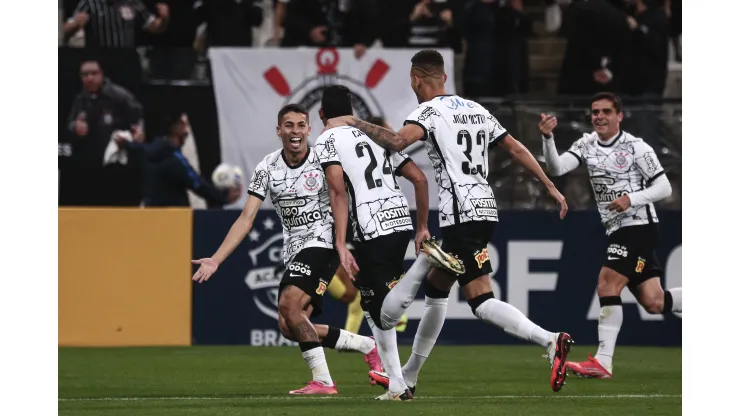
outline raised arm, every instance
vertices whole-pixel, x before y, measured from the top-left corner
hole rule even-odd
[[[213,256],[209,258],[204,258],[197,260],[193,260],[191,263],[201,265],[193,277],[193,281],[200,283],[208,280],[216,271],[219,265],[235,250],[245,237],[251,230],[257,213],[263,200],[251,193],[240,215],[230,229],[221,245]]]
[[[554,138],[552,131],[557,124],[556,116],[541,114],[541,120],[538,126],[543,138],[543,152],[545,157],[547,169],[549,173],[555,176],[561,176],[573,170],[579,166],[581,162],[580,157],[572,149],[560,156],[554,142]]]
[[[409,157],[397,168],[397,172],[412,183],[414,187],[416,203],[417,213],[416,236],[415,240],[416,254],[418,255],[420,251],[420,245],[423,240],[431,237],[428,228],[429,196],[428,184],[427,179],[423,172]]]
[[[564,196],[560,193],[552,182],[547,176],[540,166],[538,162],[525,146],[508,134],[504,138],[497,142],[499,146],[509,152],[511,156],[529,171],[541,182],[546,186],[548,193],[561,206],[560,219],[564,218],[567,212],[567,205]]]
[[[362,131],[375,142],[384,148],[398,151],[402,150],[426,136],[426,132],[421,126],[411,123],[404,125],[398,132],[370,123],[361,120],[354,117],[347,119],[348,125],[353,126]]]

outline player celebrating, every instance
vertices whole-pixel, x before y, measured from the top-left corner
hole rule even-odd
[[[598,327],[599,345],[595,358],[589,354],[588,361],[580,363],[569,362],[565,365],[573,372],[584,377],[609,378],[613,375],[613,357],[617,338],[623,319],[621,293],[627,285],[642,306],[651,314],[680,312],[682,307],[682,287],[663,291],[660,280],[662,269],[656,258],[655,249],[658,237],[657,216],[653,203],[671,195],[672,189],[654,150],[642,140],[620,129],[623,116],[621,98],[611,93],[599,93],[592,98],[591,119],[594,130],[576,141],[566,153],[559,156],[551,132],[558,122],[554,116],[542,114],[539,128],[543,136],[543,145],[548,171],[555,176],[564,175],[585,163],[589,173],[598,209],[609,240],[606,257],[598,277],[598,293],[601,309]]]
[[[403,176],[413,183],[418,204],[416,241],[417,253],[422,242],[430,237],[427,226],[428,212],[428,187],[424,174],[407,155],[401,152],[389,151],[374,143],[358,129],[344,126],[325,130],[316,142],[316,149],[326,174],[330,191],[332,211],[336,213],[350,211],[357,263],[345,243],[347,216],[335,215],[336,247],[345,271],[352,276],[352,270],[360,270],[356,283],[360,291],[366,318],[375,337],[383,364],[390,378],[389,390],[377,400],[409,400],[413,397],[403,379],[394,326],[385,326],[380,318],[381,308],[388,292],[398,283],[404,273],[403,262],[413,228],[407,201],[397,184],[395,176]],[[323,120],[352,114],[351,97],[347,87],[336,85],[323,90],[321,114]]]
[[[504,329],[508,333],[545,347],[552,366],[550,381],[552,391],[559,391],[566,380],[565,361],[573,341],[567,333],[551,333],[539,327],[513,306],[494,298],[489,275],[492,271],[487,250],[498,216],[495,199],[488,181],[488,146],[495,145],[502,147],[546,185],[548,192],[561,206],[561,219],[568,210],[564,198],[547,177],[529,151],[509,134],[487,110],[475,102],[445,93],[444,85],[446,78],[442,56],[436,50],[423,50],[413,55],[410,75],[412,88],[421,105],[408,117],[402,128],[397,132],[350,117],[337,120],[332,126],[344,123],[357,128],[383,147],[399,151],[419,140],[424,141],[434,168],[439,191],[440,224],[443,238],[442,250],[459,257],[465,269],[457,280],[475,316],[484,321]],[[429,355],[443,324],[450,290],[456,277],[435,267],[425,281],[426,307],[415,337],[411,356],[403,369],[404,380],[414,393],[420,367]],[[398,298],[396,309],[384,307],[383,314],[393,319],[400,318],[404,303],[414,299],[416,291],[402,292],[402,283],[409,278],[409,274],[393,289]]]
[[[373,339],[324,325],[313,325],[308,318],[321,314],[323,296],[339,263],[339,256],[334,248],[332,235],[333,223],[330,207],[328,187],[316,152],[308,146],[307,141],[311,131],[307,111],[301,106],[289,103],[278,112],[277,134],[282,140],[282,148],[268,155],[258,164],[248,188],[249,197],[240,216],[234,223],[221,246],[212,257],[192,261],[200,266],[192,279],[200,283],[207,281],[250,231],[257,212],[264,198],[269,194],[282,223],[284,240],[283,253],[286,270],[280,283],[278,300],[279,328],[284,337],[298,342],[304,358],[313,373],[313,380],[301,389],[290,391],[290,394],[338,394],[337,389],[330,375],[322,347],[362,352],[371,370],[381,371],[381,362]]]

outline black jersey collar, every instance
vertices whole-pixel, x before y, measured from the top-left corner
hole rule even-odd
[[[619,141],[623,135],[623,131],[619,130],[621,131],[613,138],[605,143],[603,143],[601,139],[597,137],[597,142],[599,146],[604,147],[611,147]]]
[[[292,169],[296,169],[302,167],[308,159],[311,152],[311,147],[309,146],[307,150],[307,152],[303,159],[296,165],[294,166],[290,165],[290,164],[285,156],[285,149],[281,150],[281,156],[284,162],[288,168]]]

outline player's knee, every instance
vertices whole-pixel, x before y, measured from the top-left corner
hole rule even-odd
[[[296,340],[293,336],[292,332],[288,327],[285,320],[282,316],[280,316],[278,322],[278,324],[279,330],[283,337],[287,339],[292,341],[296,341]]]
[[[661,293],[661,296],[651,297],[642,302],[641,302],[646,311],[651,314],[662,314],[664,307],[664,299]]]
[[[597,291],[598,297],[605,297],[620,296],[624,285],[619,278],[619,274],[610,270],[603,270],[598,279]]]
[[[432,281],[429,277],[423,280],[424,284],[425,295],[430,298],[437,298],[441,299],[443,298],[448,299],[451,288],[444,285],[437,281]]]
[[[355,300],[355,299],[358,295],[358,293],[357,289],[352,286],[347,286],[346,289],[345,293],[343,295],[339,300],[344,303],[348,304]]]
[[[472,310],[473,314],[477,316],[476,312],[479,306],[485,302],[490,299],[494,299],[494,296],[492,292],[488,292],[468,300],[468,303]]]

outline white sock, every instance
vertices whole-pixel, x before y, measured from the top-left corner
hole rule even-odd
[[[496,299],[489,299],[476,308],[475,315],[481,320],[499,327],[509,334],[525,340],[530,341],[547,348],[554,333],[546,331],[531,321],[520,311],[511,305]]]
[[[393,288],[386,296],[382,305],[380,317],[382,327],[390,329],[395,327],[401,319],[407,308],[415,298],[421,283],[431,269],[425,254],[420,254],[411,267],[404,276]]]
[[[397,345],[397,337],[395,328],[388,330],[383,330],[376,326],[373,321],[368,312],[365,313],[367,321],[375,338],[378,350],[382,363],[389,378],[389,390],[393,393],[401,393],[405,391],[407,387],[403,379],[399,355]]]
[[[350,351],[354,351],[366,354],[372,351],[376,345],[375,341],[369,337],[358,335],[340,328],[340,334],[335,349],[337,350]]]
[[[617,339],[623,320],[623,312],[622,305],[609,305],[601,307],[598,329],[599,341],[599,346],[595,357],[600,363],[604,367],[611,372],[613,357]]]
[[[317,347],[301,353],[312,372],[314,381],[318,381],[328,386],[332,386],[334,385],[330,375],[324,352],[322,347]]]
[[[673,304],[671,310],[671,312],[682,312],[682,288],[680,287],[678,288],[673,288],[668,290],[671,294],[673,300]]]
[[[419,371],[430,354],[432,349],[436,342],[445,320],[448,301],[448,298],[435,298],[425,297],[425,310],[416,332],[412,349],[412,353],[409,359],[402,369],[404,379],[408,387],[414,387],[417,383]]]

